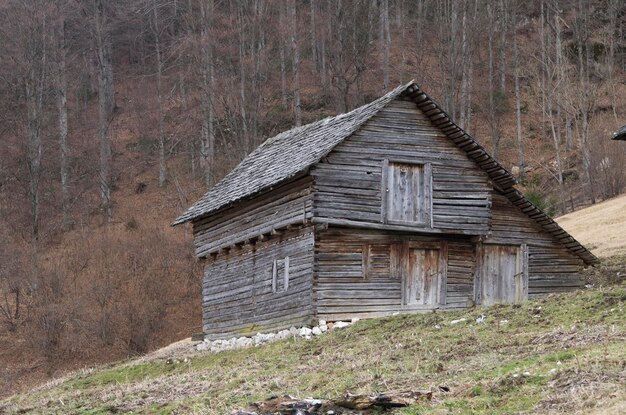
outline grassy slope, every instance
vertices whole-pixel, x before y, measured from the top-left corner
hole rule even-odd
[[[626,227],[626,194],[568,214],[556,219],[560,226],[586,246],[595,254],[600,257],[607,257],[617,255],[626,256],[626,236],[623,231]]]
[[[367,393],[397,390],[432,388],[435,392],[433,402],[423,406],[402,410],[410,414],[467,413],[622,413],[626,407],[625,315],[626,287],[622,285],[557,296],[518,305],[502,305],[456,312],[399,316],[359,322],[353,326],[310,340],[284,341],[257,348],[210,354],[194,354],[186,361],[169,364],[162,358],[132,360],[81,372],[0,403],[0,413],[107,413],[133,411],[144,413],[228,413],[235,408],[245,408],[249,402],[284,393],[301,396],[336,397],[346,391]],[[467,322],[452,326],[448,322],[461,317],[468,318]],[[486,323],[478,324],[473,321],[481,314],[487,315]],[[444,383],[452,389],[449,393],[440,392],[437,387]],[[529,372],[530,376],[512,376]]]

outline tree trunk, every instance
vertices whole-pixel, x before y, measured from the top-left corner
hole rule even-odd
[[[110,36],[106,27],[107,21],[104,0],[94,0],[94,29],[98,74],[99,133],[100,145],[100,174],[99,181],[102,207],[105,214],[106,221],[110,222],[112,218],[111,203],[111,149],[109,137],[109,128],[115,105],[112,54]]]
[[[244,146],[244,153],[247,154],[251,149],[251,145],[248,132],[248,120],[246,108],[246,93],[245,89],[246,79],[245,61],[244,63],[245,53],[244,14],[244,3],[240,2],[238,4],[238,24],[239,42],[240,90],[240,110],[242,125],[242,131]]]
[[[513,40],[514,62],[515,67],[514,72],[514,80],[516,108],[517,134],[518,161],[519,171],[519,180],[523,182],[525,171],[525,159],[522,126],[521,107],[520,78],[520,64],[516,33],[515,29],[516,21],[514,16],[513,25]]]
[[[60,165],[61,192],[62,194],[62,227],[64,231],[68,231],[71,225],[70,212],[69,173],[68,160],[68,146],[67,142],[68,134],[67,88],[66,59],[67,51],[65,34],[66,24],[62,11],[60,11],[61,17],[60,26],[58,32],[58,51],[59,55],[58,68],[58,85],[57,98],[59,131]]]
[[[507,70],[506,65],[506,53],[508,22],[508,11],[507,0],[501,0],[501,27],[500,62],[500,89],[503,94],[506,90],[506,74]]]
[[[380,0],[380,37],[382,56],[383,79],[384,81],[383,90],[386,92],[389,88],[390,77],[389,73],[390,69],[389,67],[390,53],[390,34],[389,21],[388,0]]]
[[[416,25],[415,29],[416,33],[416,48],[419,52],[423,47],[423,23],[424,21],[423,16],[424,0],[417,0],[418,4],[416,10]],[[417,62],[422,62],[419,58]]]
[[[285,42],[284,38],[285,30],[285,19],[284,0],[280,0],[278,5],[279,9],[279,34],[278,38],[279,46],[280,62],[281,84],[281,102],[283,109],[287,109],[287,95],[286,72],[286,61]]]
[[[617,105],[618,105],[615,76],[615,42],[615,33],[618,29],[617,17],[619,13],[621,0],[609,0],[608,9],[607,13],[609,18],[608,33],[609,50],[607,56],[608,82],[610,86],[612,103],[612,111],[616,125],[618,122]]]
[[[320,64],[321,82],[325,92],[328,90],[327,73],[327,63],[326,31],[322,25],[320,32],[321,32],[320,47]]]
[[[544,0],[541,0],[541,24],[539,30],[539,35],[541,38],[541,63],[540,67],[541,75],[541,121],[541,130],[542,134],[545,133],[546,123],[546,54],[545,24],[545,13]]]
[[[468,92],[469,60],[470,58],[466,27],[467,25],[467,18],[465,8],[463,12],[462,22],[461,59],[462,59],[461,84],[459,112],[460,127],[465,130],[467,122],[467,107]]]
[[[317,4],[317,0],[311,0],[310,5],[310,28],[311,48],[313,61],[315,70],[319,73],[321,69],[320,60],[320,50],[318,41],[317,36],[316,24]]]
[[[554,121],[553,110],[553,100],[551,96],[548,99],[548,114],[555,151],[557,172],[557,178],[559,189],[559,199],[561,210],[561,214],[564,214],[566,211],[565,200],[564,183],[562,162],[561,155],[560,142],[556,132]]]
[[[560,34],[560,13],[558,3],[559,2],[555,0],[555,10],[554,14],[555,24],[554,28],[555,30],[555,61],[556,83],[553,93],[556,99],[556,107],[557,111],[556,116],[556,136],[560,143],[562,142],[561,125],[561,110],[562,106],[561,97],[561,90],[564,80],[562,76],[563,70],[561,55],[562,47]]]
[[[589,35],[586,20],[587,18],[585,9],[582,0],[579,0],[579,12],[581,17],[582,15],[578,36],[578,51],[579,79],[579,104],[581,116],[580,142],[582,155],[583,167],[587,183],[588,195],[592,204],[596,201],[591,171],[591,159],[588,142],[588,138],[589,118],[588,113],[589,109],[588,99],[589,87],[587,79],[586,63],[589,61],[587,39]],[[585,53],[586,59],[582,58]]]
[[[494,25],[494,13],[491,5],[488,5],[489,26],[488,43],[488,52],[489,56],[488,61],[488,74],[489,96],[489,117],[491,133],[492,149],[492,156],[497,159],[499,146],[499,136],[496,121],[496,114],[494,90],[495,87],[494,82]]]
[[[405,79],[406,55],[405,49],[406,51],[405,26],[403,23],[404,11],[404,0],[399,0],[397,6],[397,12],[396,16],[397,20],[397,24],[400,29],[400,42],[399,46],[401,53],[400,83],[404,85]]]
[[[202,113],[200,157],[205,184],[209,188],[213,183],[213,164],[215,148],[214,121],[214,75],[213,52],[210,36],[212,25],[214,9],[214,0],[203,0],[200,2],[201,12],[201,38],[202,45],[201,49],[202,69]]]
[[[152,27],[155,40],[156,66],[156,92],[157,96],[158,138],[159,160],[159,187],[163,187],[165,183],[166,177],[165,145],[162,94],[162,70],[163,68],[161,52],[161,35],[159,25],[158,4],[154,1],[152,9]]]
[[[45,88],[46,76],[47,54],[45,34],[47,16],[44,15],[43,20],[38,27],[40,33],[33,33],[27,47],[26,54],[28,62],[28,75],[25,82],[25,91],[27,110],[28,162],[29,182],[29,193],[31,216],[31,240],[34,245],[39,240],[40,208],[40,188],[42,153],[41,127],[43,114],[43,99]]]
[[[296,1],[292,0],[291,3],[291,38],[293,58],[293,66],[294,86],[293,84],[295,125],[300,126],[302,122],[300,95],[300,63],[299,50],[297,42],[297,28],[298,30],[297,20]]]

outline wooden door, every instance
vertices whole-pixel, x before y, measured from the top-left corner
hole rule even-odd
[[[480,302],[485,305],[497,303],[509,303],[521,301],[526,299],[528,294],[527,288],[528,284],[527,261],[526,249],[522,246],[510,245],[483,245],[483,250],[480,279],[481,289]]]
[[[404,286],[403,305],[408,306],[436,305],[441,303],[440,293],[442,273],[440,271],[440,253],[438,249],[409,248],[408,252],[407,271],[405,275]]]
[[[382,220],[387,223],[408,225],[431,226],[432,199],[431,194],[432,169],[430,164],[418,164],[399,162],[392,162],[385,160],[383,167],[383,183]]]

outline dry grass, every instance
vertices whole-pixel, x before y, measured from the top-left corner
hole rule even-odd
[[[559,225],[599,257],[622,256],[626,255],[626,215],[626,195],[617,197],[560,217],[556,219]]]
[[[95,413],[223,414],[278,393],[305,397],[334,398],[346,392],[367,393],[430,388],[434,393],[433,401],[425,405],[402,410],[407,415],[421,414],[618,413],[626,401],[626,361],[623,351],[626,345],[626,322],[623,317],[626,300],[626,287],[616,285],[550,297],[529,303],[423,315],[405,315],[365,321],[311,340],[283,341],[256,348],[229,351],[216,354],[192,353],[190,341],[179,342],[144,357],[73,374],[64,379],[0,402],[0,413]],[[450,326],[450,320],[466,317],[466,323]],[[484,324],[473,323],[481,313],[488,316]],[[451,392],[443,392],[438,386],[446,384]]]

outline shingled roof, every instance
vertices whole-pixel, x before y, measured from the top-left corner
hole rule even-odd
[[[378,99],[352,111],[289,130],[268,139],[249,155],[236,167],[183,214],[175,220],[174,225],[193,220],[211,213],[241,199],[268,188],[294,176],[310,167],[326,155],[337,145],[354,132],[387,104],[402,93],[409,85],[405,85],[397,88]]]
[[[513,187],[516,183],[515,178],[498,162],[487,153],[485,149],[453,122],[440,106],[425,93],[412,81],[393,90],[376,100],[352,111],[289,130],[268,139],[256,149],[199,200],[172,223],[176,225],[201,218],[284,182],[306,171],[330,152],[335,147],[352,134],[393,100],[402,95],[410,97],[431,121],[488,174],[496,187],[500,191],[514,204],[588,264],[597,263],[597,258],[559,226],[554,220],[525,198],[518,190]]]

